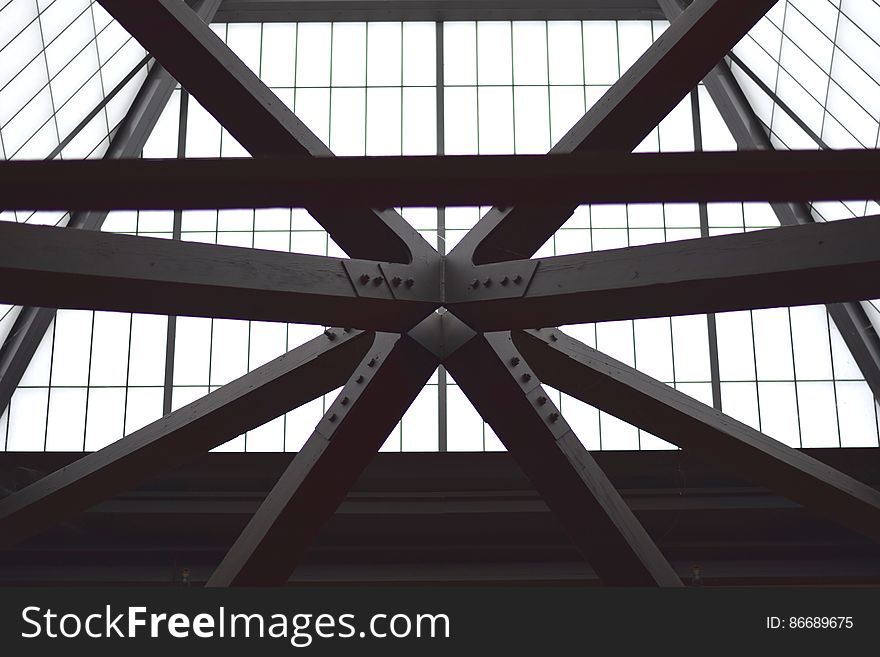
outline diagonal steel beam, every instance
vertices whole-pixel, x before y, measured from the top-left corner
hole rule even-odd
[[[817,224],[783,227],[750,232],[523,261],[513,261],[475,267],[456,267],[452,262],[446,273],[446,306],[477,330],[520,328],[801,305],[877,297],[880,293],[880,216]],[[515,272],[526,272],[520,285],[515,283]]]
[[[568,153],[587,150],[632,151],[651,131],[730,49],[778,0],[696,0],[657,40],[644,54],[552,149],[550,153]],[[486,214],[455,248],[449,257],[471,260],[477,264],[529,257],[570,217],[576,206],[569,204],[556,204],[542,209],[496,207]]]
[[[537,208],[561,200],[573,203],[649,203],[814,200],[845,200],[874,194],[880,174],[880,150],[847,150],[843,151],[778,151],[663,153],[656,154],[596,153],[545,155],[352,157],[306,160],[297,157],[254,159],[142,159],[123,162],[99,161],[72,161],[0,162],[0,209],[50,210],[68,208],[133,209],[183,209],[308,206],[323,202],[342,209],[375,206],[465,206],[497,202]]]
[[[818,512],[835,521],[880,542],[880,492],[808,456],[799,450],[789,447],[654,379],[587,346],[555,329],[537,331],[514,331],[514,342],[540,377],[549,385],[674,444],[726,465],[730,470]]]
[[[8,303],[28,303],[40,306],[334,325],[401,331],[409,329],[437,307],[441,299],[413,298],[430,283],[408,277],[409,287],[399,275],[387,281],[380,263],[207,244],[4,222],[0,224],[0,277],[17,283],[0,290],[0,299]]]
[[[293,572],[316,533],[335,511],[354,482],[382,444],[438,365],[436,357],[406,335],[377,334],[358,368],[304,446],[278,481],[208,581],[210,587],[245,586],[276,586],[284,584]]]
[[[0,547],[10,546],[121,491],[128,490],[153,476],[172,468],[294,408],[333,390],[343,383],[371,345],[374,334],[336,330],[333,339],[322,335],[188,405],[96,452],[89,454],[0,501]]]
[[[614,586],[681,586],[680,579],[604,473],[553,405],[535,373],[528,366],[513,343],[509,332],[476,335],[444,361],[447,369],[484,419],[490,424],[605,585]]]
[[[737,144],[740,150],[772,151],[774,148],[765,130],[727,64],[722,61],[711,70],[704,80],[705,87]],[[877,400],[880,401],[880,337],[864,309],[859,302],[827,304],[827,310]],[[805,203],[772,203],[772,208],[782,226],[809,224],[816,222],[809,208]],[[659,0],[660,6],[669,21],[677,19],[686,9],[682,0]]]
[[[112,137],[105,158],[115,160],[137,157],[143,149],[147,140],[172,94],[177,83],[161,65],[157,64],[151,69],[124,119]],[[9,335],[0,348],[0,412],[8,406],[12,396],[55,316],[55,310],[50,308],[23,307]],[[80,228],[90,230],[100,230],[107,216],[107,212],[80,212],[72,215],[68,223],[68,228]],[[199,0],[194,7],[198,17],[207,23],[212,21],[222,0]]]
[[[321,157],[333,156],[331,152],[226,45],[223,41],[180,0],[100,0],[105,9],[169,70],[182,85],[254,156],[293,155]],[[437,253],[398,213],[389,209],[364,209],[342,212],[317,202],[308,207],[309,212],[328,232],[340,247],[351,256],[406,263],[416,259],[434,259]]]

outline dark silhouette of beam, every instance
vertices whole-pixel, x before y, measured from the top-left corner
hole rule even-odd
[[[709,72],[704,81],[705,86],[740,150],[774,151],[769,137],[727,64],[723,60]],[[827,304],[827,310],[877,400],[880,401],[880,337],[861,303],[853,302]],[[793,225],[810,224],[816,222],[809,208],[805,203],[775,203],[771,205],[781,225]],[[660,0],[659,4],[669,20],[675,20],[685,9],[684,3],[679,0]]]
[[[463,21],[489,20],[656,20],[664,18],[655,0],[543,0],[539,2],[531,0],[224,0],[217,16],[217,22],[353,22],[376,21]]]
[[[880,541],[880,492],[694,399],[587,346],[555,329],[536,331],[515,331],[513,340],[537,374],[549,385],[674,444],[720,464],[756,484],[764,486],[876,541]]]
[[[322,335],[232,382],[96,452],[88,454],[71,464],[0,500],[0,547],[12,545],[54,524],[122,491],[129,490],[153,476],[166,471],[286,412],[333,390],[343,383],[371,344],[373,334],[350,331],[334,330],[334,340]]]
[[[177,83],[161,65],[155,63],[137,94],[126,116],[113,135],[104,158],[115,160],[138,157],[173,92]],[[55,309],[45,308],[23,307],[20,312],[7,338],[0,348],[0,412],[8,406],[12,396],[55,316]],[[80,228],[100,231],[108,212],[96,211],[73,213],[68,223],[68,228]],[[212,20],[222,0],[199,0],[194,9],[199,17],[207,23]]]
[[[460,268],[451,262],[446,278],[446,302],[449,308],[477,330],[500,330],[504,328],[530,328],[592,322],[812,304],[877,297],[880,292],[880,216],[774,229],[530,260]],[[530,265],[535,274],[527,274],[520,285],[502,282]]]
[[[285,584],[319,529],[333,514],[353,484],[408,408],[438,365],[436,357],[406,335],[376,334],[360,365],[307,441],[228,552],[207,583],[211,587],[246,586],[279,586]]]
[[[867,197],[875,192],[880,171],[880,150],[850,150],[846,151],[774,151],[637,154],[614,153],[554,155],[353,157],[306,160],[302,158],[164,160],[0,162],[0,209],[50,210],[64,208],[136,209],[181,209],[311,206],[317,203],[333,204],[346,212],[371,205],[394,206],[466,206],[495,202],[539,209],[554,202],[587,203],[647,203],[814,200],[842,200]]]
[[[300,156],[304,158],[333,156],[331,152],[224,43],[182,0],[100,0],[105,9],[172,73],[185,89],[223,125],[241,145],[255,157],[279,155]],[[392,209],[362,209],[343,212],[319,202],[308,206],[309,212],[328,232],[339,246],[352,257],[366,257],[406,264],[414,259],[431,259],[435,252],[415,229]]]
[[[614,586],[681,586],[680,579],[604,473],[559,413],[542,387],[539,379],[522,358],[513,343],[509,332],[476,335],[446,359],[445,366],[483,418],[490,424],[605,585]]]
[[[550,153],[567,153],[591,150],[632,151],[774,4],[777,0],[746,0],[735,2],[723,0],[696,0],[619,80],[552,149]],[[477,264],[529,257],[570,217],[576,206],[568,202],[542,208],[493,208],[452,251],[451,257],[470,258]]]
[[[334,325],[373,329],[408,330],[432,311],[441,301],[395,298],[393,282],[382,276],[379,263],[263,250],[2,222],[0,226],[0,277],[16,283],[0,290],[0,299],[8,303],[26,303],[40,306]],[[412,289],[429,286],[427,281],[412,279]],[[354,271],[375,271],[375,277],[365,273],[356,280]],[[400,290],[408,289],[401,278]]]

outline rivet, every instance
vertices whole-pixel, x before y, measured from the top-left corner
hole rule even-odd
[[[392,280],[392,284],[396,287],[398,287],[402,282],[402,278],[399,276],[394,276]]]
[[[558,341],[558,336],[555,334],[550,334],[550,339],[553,343],[554,342]]]
[[[486,287],[490,287],[492,283],[492,279],[490,278],[486,278],[485,280],[484,278],[483,285]]]
[[[346,396],[341,399],[341,403],[343,406],[347,406],[349,402],[349,398]]]
[[[337,414],[333,413],[328,418],[330,422],[334,422],[336,421],[338,417]]]
[[[522,283],[523,279],[524,278],[520,275],[516,275],[513,280],[515,284],[517,284],[518,285]]]
[[[531,374],[527,373],[525,373],[521,376],[521,380],[524,382],[526,382],[530,381],[531,377]]]
[[[538,397],[536,401],[539,406],[542,406],[546,404],[548,400],[546,396],[542,395]]]
[[[359,278],[359,280],[362,285],[366,285],[369,281],[370,280],[370,276],[368,274],[364,273]]]
[[[378,286],[382,284],[383,280],[382,276],[377,276],[373,278],[373,282],[374,286]]]
[[[506,286],[509,284],[510,280],[508,276],[504,276],[501,280],[500,282],[502,286]]]
[[[368,367],[374,367],[376,363],[377,362],[375,358],[372,358],[368,363]]]
[[[328,329],[324,331],[324,335],[331,341],[335,340],[337,336],[335,336],[337,335]]]
[[[415,282],[413,278],[407,278],[405,282],[405,287],[409,288],[413,287]]]
[[[553,412],[548,415],[548,418],[551,423],[555,423],[558,420],[560,416],[558,412]]]
[[[517,357],[512,357],[510,360],[510,364],[515,367],[516,366],[520,363],[520,359]]]
[[[470,283],[470,288],[475,289],[479,287],[480,283],[478,279],[472,279]]]
[[[363,375],[359,375],[356,379],[356,383],[360,384],[363,383],[364,379],[364,377]]]

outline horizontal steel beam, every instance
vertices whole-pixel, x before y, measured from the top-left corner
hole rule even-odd
[[[610,586],[681,586],[681,580],[607,477],[559,413],[535,374],[522,359],[508,332],[475,336],[446,360],[445,365],[484,420],[490,424],[604,584]]]
[[[207,111],[211,113],[252,156],[280,155],[296,156],[309,160],[316,156],[327,157],[334,154],[182,0],[99,0],[105,9],[156,58]],[[318,199],[307,209],[348,255],[404,263],[434,256],[433,250],[420,234],[394,210],[361,208],[342,214],[324,203],[325,199]],[[334,196],[345,195],[347,190],[335,189]]]
[[[632,151],[774,4],[777,0],[696,0],[645,52],[563,137],[552,149],[551,153],[569,153],[583,151]],[[459,243],[450,255],[455,258],[467,258],[478,264],[531,256],[562,226],[577,206],[561,199],[550,206],[539,208],[494,206]]]
[[[567,324],[813,304],[880,297],[880,216],[816,224],[777,228],[732,235],[701,238],[604,251],[462,268],[449,265],[446,278],[446,307],[477,330],[499,330],[512,327],[529,328]],[[514,283],[518,274],[524,280]]]
[[[463,206],[496,203],[535,207],[537,223],[543,207],[560,200],[570,204],[604,203],[841,200],[867,198],[877,193],[880,176],[880,150],[850,150],[846,151],[774,151],[671,153],[655,154],[593,153],[562,155],[346,157],[305,160],[301,158],[238,159],[234,158],[173,160],[0,162],[0,210],[111,209],[186,209],[260,207],[309,207],[318,202],[345,209],[351,224],[359,220],[355,208],[367,206]]]
[[[880,492],[829,466],[775,440],[720,412],[556,330],[518,331],[513,334],[514,343],[522,352],[539,377],[551,386],[702,457],[717,462],[735,473],[804,505],[839,523],[880,542]]]
[[[422,288],[430,288],[434,280],[398,277],[398,287],[384,275],[380,263],[124,235],[2,222],[0,226],[0,278],[8,283],[0,287],[1,302],[58,308],[71,308],[335,325],[372,329],[405,330],[415,325],[440,303],[417,298]]]
[[[379,449],[437,367],[437,359],[408,336],[381,333],[375,335],[359,366],[299,453],[275,485],[209,580],[208,587],[244,586],[281,586],[287,581],[320,528],[334,513],[358,477]]]
[[[0,547],[12,545],[64,519],[122,491],[129,490],[153,476],[172,468],[284,413],[335,389],[345,381],[372,343],[373,333],[334,331],[335,339],[320,336],[234,381],[98,451],[87,455],[0,501]]]
[[[655,0],[512,0],[224,0],[216,17],[217,22],[350,22],[373,21],[453,21],[496,20],[660,20],[664,17]]]

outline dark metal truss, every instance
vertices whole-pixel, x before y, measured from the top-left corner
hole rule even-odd
[[[375,200],[365,188],[382,186],[394,205],[419,182],[395,185],[390,175],[363,186],[358,162],[319,162],[311,157],[332,155],[180,0],[100,1],[255,156],[299,157],[307,170],[330,172],[354,165],[355,176],[335,181],[336,199],[359,186],[365,195],[335,206],[324,190],[302,201],[355,260],[305,256],[47,228],[0,226],[0,273],[18,289],[3,288],[3,300],[75,307],[337,324],[351,328],[333,330],[107,447],[37,481],[0,501],[0,545],[8,546],[345,383],[343,389],[209,580],[211,586],[280,585],[287,581],[313,539],[437,366],[445,366],[529,477],[572,540],[607,585],[681,586],[681,579],[551,401],[542,381],[673,443],[721,460],[741,474],[875,540],[880,540],[880,492],[554,330],[523,330],[554,324],[860,299],[880,295],[880,258],[872,248],[880,236],[879,217],[537,260],[527,259],[563,223],[582,196],[548,197],[506,197],[483,160],[470,160],[462,182],[471,192],[527,204],[493,209],[447,258],[435,252],[393,211],[362,209]],[[552,151],[563,159],[533,159],[527,167],[590,166],[580,177],[596,181],[595,157],[562,155],[600,150],[628,153],[689,92],[776,0],[697,0]],[[620,155],[605,157],[627,201],[636,198],[636,162],[710,162],[710,157],[638,159]],[[790,175],[785,198],[803,200],[816,193],[847,195],[847,184],[873,184],[871,177],[843,182],[825,174],[808,187]],[[680,200],[710,198],[727,186],[697,171]],[[259,192],[268,160],[202,165],[252,168],[252,191]],[[748,177],[748,167],[764,156],[725,155],[729,173]],[[454,198],[451,179],[421,188],[443,206]],[[174,207],[185,207],[193,185],[179,185]],[[768,198],[752,181],[735,192]],[[2,175],[29,175],[26,165],[9,164]],[[857,156],[876,175],[875,153]],[[815,167],[832,158],[849,154],[816,154]],[[53,202],[89,203],[60,193]],[[560,170],[544,179],[551,186]],[[258,192],[247,204],[260,205]]]

